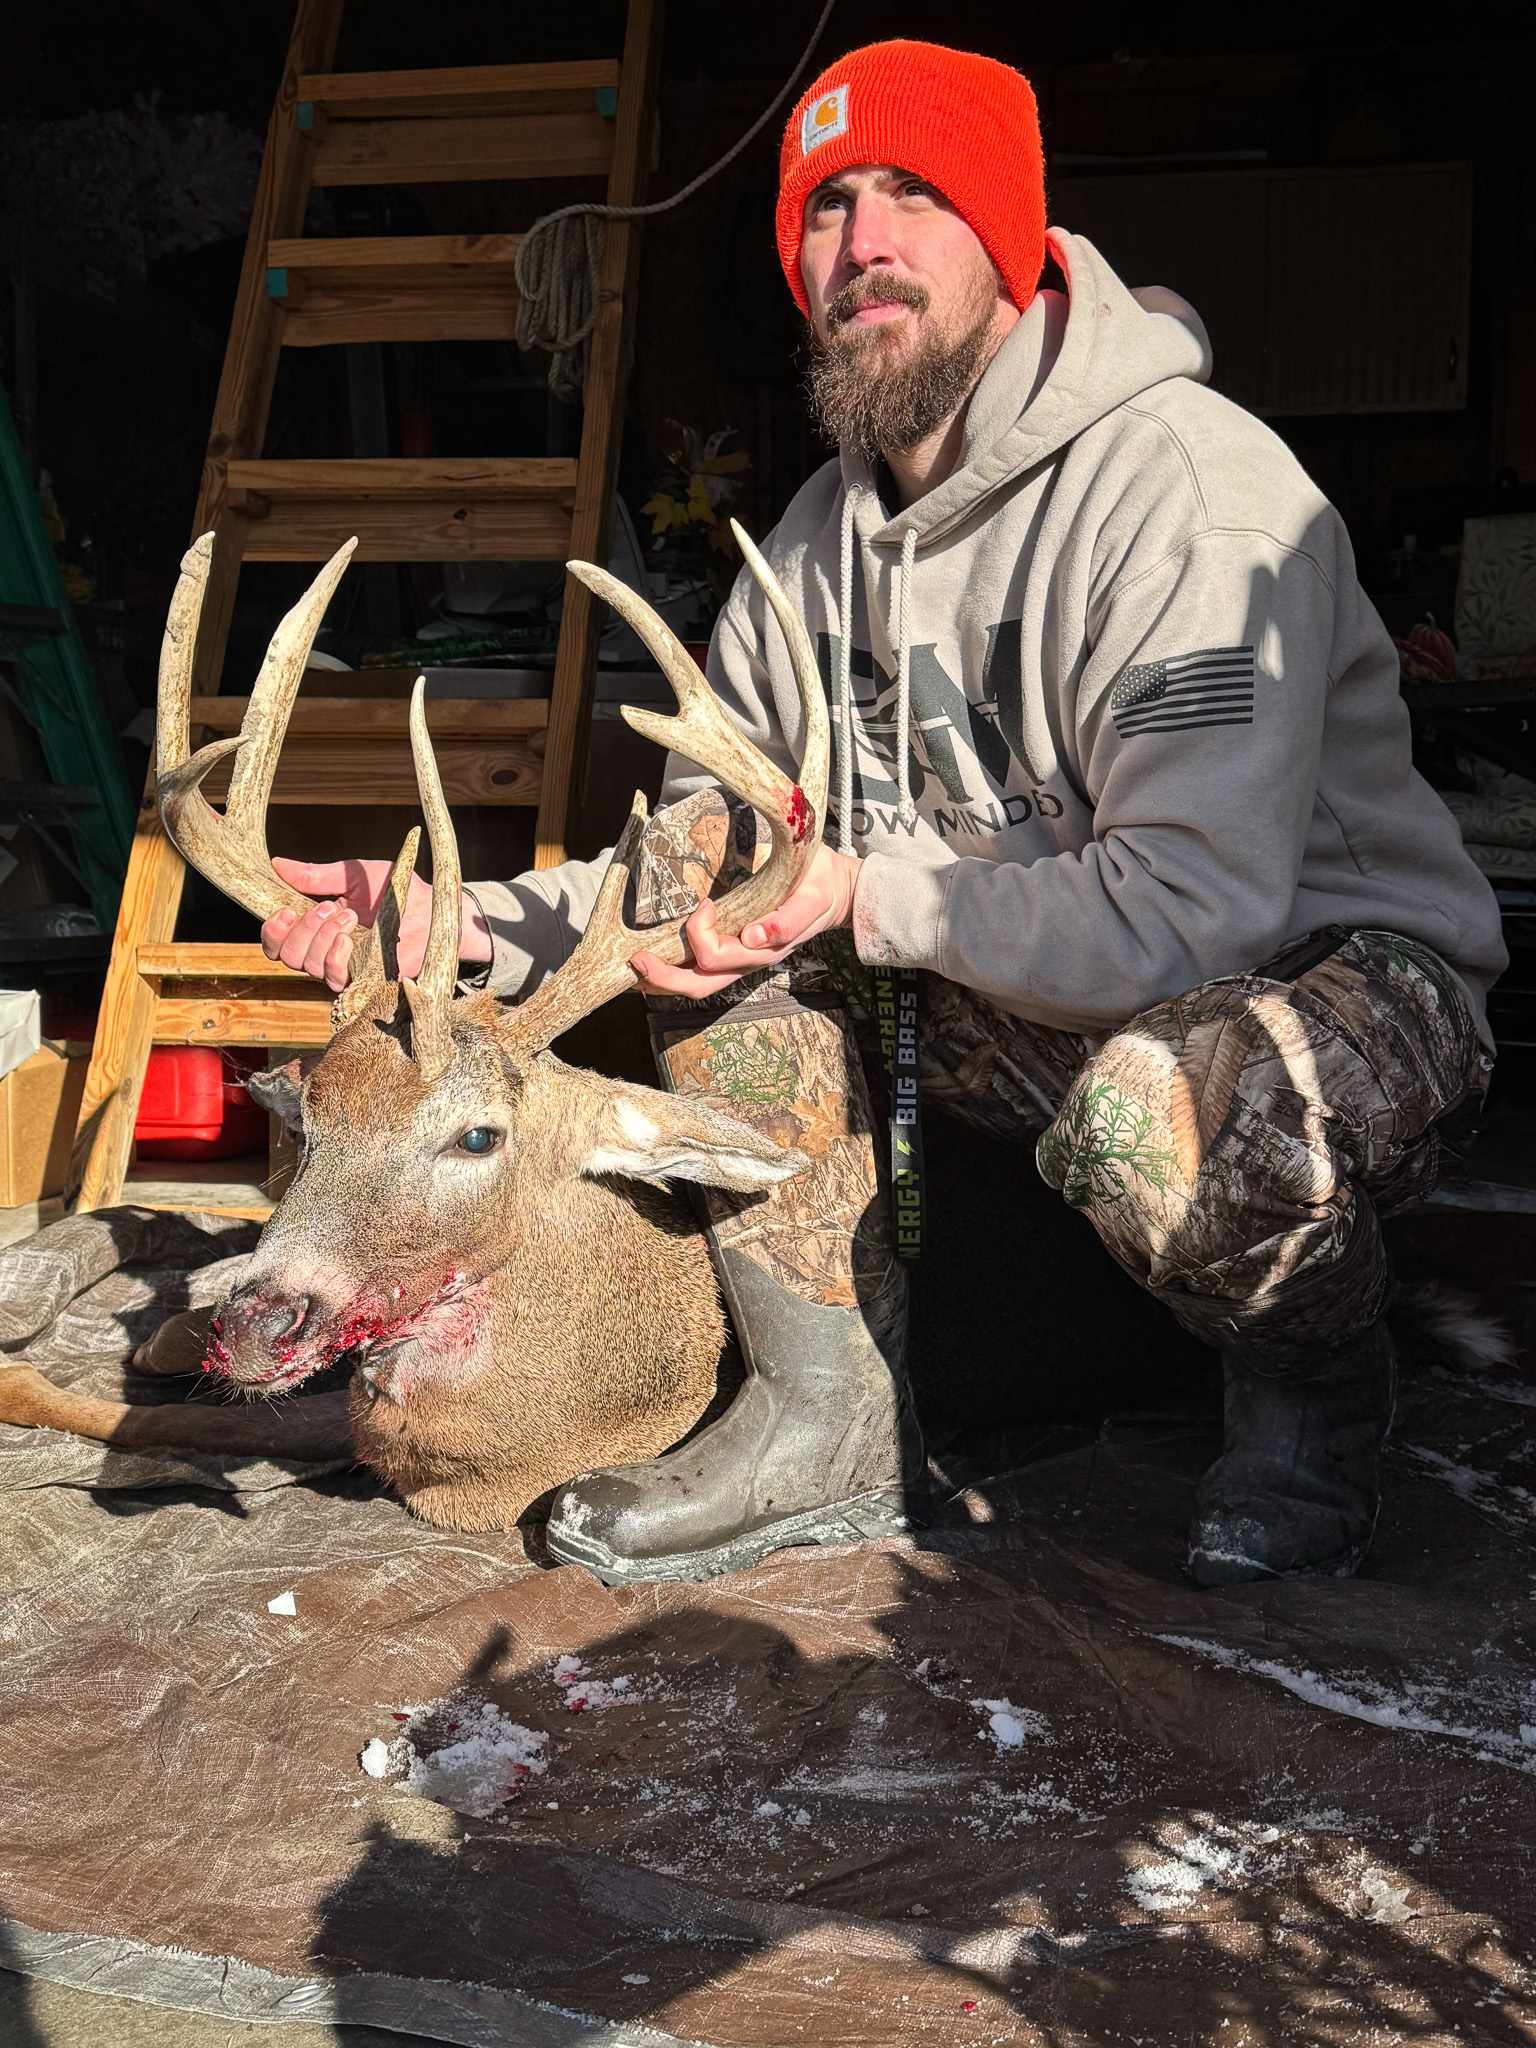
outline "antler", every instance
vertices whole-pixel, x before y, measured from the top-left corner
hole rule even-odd
[[[389,983],[398,979],[397,950],[399,932],[419,849],[421,827],[411,827],[394,862],[386,889],[379,902],[372,930],[360,930],[354,943],[352,979],[332,1004],[331,1020],[334,1031],[356,1018]]]
[[[830,738],[826,698],[807,630],[766,561],[734,520],[731,529],[784,634],[801,698],[803,717],[801,780],[795,784],[742,736],[678,639],[643,599],[603,570],[576,560],[566,566],[619,613],[650,649],[675,691],[680,712],[673,718],[625,706],[622,714],[633,729],[699,764],[765,817],[772,836],[772,854],[760,870],[733,889],[716,907],[716,929],[731,937],[784,902],[802,880],[820,845],[826,807]],[[674,966],[688,958],[682,916],[654,928],[632,930],[622,918],[623,895],[648,810],[638,793],[579,947],[559,971],[505,1019],[503,1029],[525,1054],[540,1050],[572,1025],[635,982],[630,960],[641,948]]]
[[[266,844],[266,815],[277,764],[292,709],[320,622],[358,543],[351,538],[337,551],[275,630],[239,733],[190,753],[190,717],[193,662],[215,539],[207,532],[185,554],[168,615],[160,659],[156,742],[157,796],[165,831],[184,858],[217,887],[263,921],[284,908],[302,914],[313,907],[312,900],[282,881],[273,870]],[[335,1023],[345,1022],[384,978],[379,929],[359,931],[354,948],[354,982],[336,1007]],[[203,799],[199,786],[218,760],[237,754],[222,816]],[[407,886],[415,849],[414,834],[402,851],[393,880]]]
[[[415,980],[401,978],[412,1016],[412,1054],[429,1086],[446,1068],[452,1055],[451,1008],[457,978],[461,935],[462,875],[456,837],[435,762],[425,717],[425,676],[418,676],[413,689],[410,712],[410,735],[419,793],[429,832],[433,858],[432,904],[428,935],[420,971]]]

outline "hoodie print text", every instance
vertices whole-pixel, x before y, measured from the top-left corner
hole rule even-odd
[[[911,791],[941,840],[983,836],[1011,830],[1032,818],[1055,819],[1063,816],[1063,798],[1039,785],[1023,741],[1021,619],[989,625],[979,701],[973,701],[937,659],[936,643],[913,643],[909,654],[911,711],[908,752]],[[865,649],[854,646],[849,659],[854,688],[854,837],[866,841],[876,832],[915,834],[917,819],[905,824],[899,816],[896,771],[898,681]],[[834,808],[844,744],[836,683],[840,654],[838,638],[824,631],[817,634],[818,660],[832,710],[834,762],[831,784]],[[1029,787],[1009,789],[1022,775]]]

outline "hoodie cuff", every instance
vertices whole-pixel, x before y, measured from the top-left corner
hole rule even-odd
[[[456,984],[456,991],[461,996],[483,991],[492,984],[495,938],[493,933],[493,958],[484,962],[468,964],[460,962],[461,971]],[[462,886],[462,895],[473,903],[490,929],[490,923],[479,897],[469,886]]]
[[[569,933],[559,911],[538,885],[543,877],[526,876],[513,883],[478,882],[465,890],[479,906],[491,933],[494,954],[488,965],[476,964],[461,971],[457,989],[465,994],[488,989],[505,1001],[521,1001],[574,950],[575,937]]]
[[[857,956],[866,965],[923,968],[942,973],[944,903],[959,864],[932,867],[875,854],[863,858],[854,897],[853,930]]]

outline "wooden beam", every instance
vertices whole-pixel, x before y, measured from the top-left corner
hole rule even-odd
[[[284,238],[272,240],[268,249],[268,268],[282,268],[331,283],[354,271],[388,278],[425,272],[435,275],[467,269],[510,267],[522,238],[517,234],[489,233],[476,235],[337,238]]]
[[[195,673],[204,691],[218,682],[242,557],[242,520],[224,512],[226,462],[261,452],[280,352],[278,334],[282,315],[266,293],[266,251],[272,239],[298,236],[309,196],[311,143],[295,121],[298,78],[328,70],[333,60],[344,0],[299,0],[285,64],[271,116],[205,460],[192,533],[220,526],[198,637]],[[120,1201],[151,1037],[157,991],[137,972],[137,944],[171,940],[181,897],[184,866],[161,829],[151,778],[130,855],[69,1176],[83,1211]]]
[[[403,698],[300,697],[289,715],[288,735],[407,736],[410,704]],[[548,720],[547,699],[428,698],[426,707],[429,731],[436,737],[472,736],[493,739],[542,731]],[[216,736],[240,731],[250,699],[224,695],[192,698],[191,724]]]
[[[147,978],[170,980],[191,978],[212,981],[259,981],[287,985],[292,992],[313,991],[316,985],[308,976],[267,958],[259,945],[211,942],[185,942],[168,944],[145,944],[137,949],[138,971]]]
[[[227,465],[226,487],[245,515],[244,559],[324,561],[348,535],[359,537],[358,561],[566,560],[571,550],[571,510],[577,487],[577,463],[567,458],[391,458],[368,460],[348,458],[322,461],[241,461]]]
[[[289,504],[275,509],[270,517],[250,521],[242,556],[246,561],[325,561],[345,537],[356,536],[359,542],[354,558],[359,563],[468,560],[561,562],[571,557],[570,518],[559,507],[521,499],[493,505],[446,497],[436,504],[421,501],[365,504],[348,499]]]
[[[577,490],[568,553],[572,558],[608,563],[613,500],[617,481],[640,250],[638,222],[607,221],[599,277],[597,317],[591,340]],[[551,704],[544,787],[536,829],[535,866],[542,870],[564,862],[569,831],[579,808],[589,744],[597,649],[604,609],[582,583],[567,574]],[[608,202],[620,206],[643,203],[653,144],[664,0],[630,0]]]
[[[607,176],[614,156],[614,126],[594,109],[581,112],[331,121],[315,128],[313,182],[317,187],[514,179],[557,176]]]
[[[214,990],[201,995],[159,996],[154,1009],[153,1042],[157,1044],[262,1045],[322,1046],[332,1038],[330,995],[321,987],[321,1000],[240,996]]]
[[[264,1198],[264,1190],[257,1184],[140,1179],[136,1177],[125,1186],[121,1199],[148,1209],[179,1211],[194,1209],[201,1213],[264,1222],[272,1215],[276,1202]],[[252,1171],[256,1171],[259,1156],[253,1156]],[[151,1161],[146,1167],[165,1164]]]
[[[405,737],[321,735],[291,737],[278,763],[270,801],[278,805],[370,806],[391,805],[417,806],[420,797],[411,753]],[[517,738],[447,737],[436,740],[434,752],[444,793],[450,804],[527,806],[538,802],[542,785],[544,735],[541,730]],[[211,802],[223,801],[233,765],[220,761],[200,785]]]
[[[495,502],[511,497],[558,504],[570,509],[577,488],[578,464],[573,458],[535,457],[454,458],[440,457],[367,458],[235,460],[228,467],[228,488],[252,490],[276,503],[307,498],[347,498],[362,502],[425,502],[449,495],[468,500]]]
[[[173,936],[184,871],[180,857],[163,834],[154,797],[152,768],[130,855],[79,1116],[68,1193],[78,1184],[77,1209],[83,1212],[117,1204],[131,1154],[134,1127],[152,1033],[158,988],[139,973],[136,955],[140,942],[168,942]]]
[[[221,377],[213,413],[193,535],[220,528],[206,592],[196,654],[195,686],[207,690],[217,687],[243,552],[241,522],[226,513],[224,464],[261,453],[280,352],[281,309],[267,296],[266,253],[271,241],[300,235],[310,190],[314,138],[296,124],[300,77],[328,71],[334,56],[344,0],[299,0],[286,61],[271,115]]]
[[[594,108],[598,92],[612,92],[619,86],[619,65],[615,59],[598,59],[528,65],[451,67],[384,72],[331,73],[305,76],[298,81],[299,99],[318,112],[356,118],[483,112],[497,113]]]
[[[316,346],[358,341],[515,339],[518,297],[514,267],[519,235],[486,235],[273,240],[268,249],[268,291],[283,310],[283,346]]]

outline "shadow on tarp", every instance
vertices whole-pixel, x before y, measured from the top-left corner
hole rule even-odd
[[[0,2037],[8,2048],[53,2048],[32,2016],[33,1996],[29,1977],[15,1972],[24,1967],[25,1959],[13,1956],[11,1940],[4,1924],[0,1921]]]
[[[516,1802],[481,1822],[401,1796],[372,1821],[357,1865],[320,1903],[311,1964],[323,1973],[398,1970],[470,1984],[512,1984],[528,1998],[724,2048],[767,2048],[797,2038],[874,2048],[909,2040],[1022,2044],[1097,2041],[1366,2043],[1530,2040],[1518,1915],[1536,1782],[1467,1740],[1431,1742],[1301,1698],[1258,1668],[1334,1633],[1359,1667],[1398,1655],[1398,1697],[1413,1697],[1434,1609],[1406,1589],[1325,1583],[1232,1599],[1154,1580],[1030,1530],[935,1534],[928,1549],[785,1555],[730,1583],[610,1594],[570,1571],[518,1585],[459,1684],[568,1744]],[[629,1680],[610,1705],[563,1717],[546,1653],[552,1604],[585,1682]],[[1183,1481],[1142,1491],[1171,1536]],[[1135,1484],[1136,1452],[1118,1461],[1121,1482]]]

